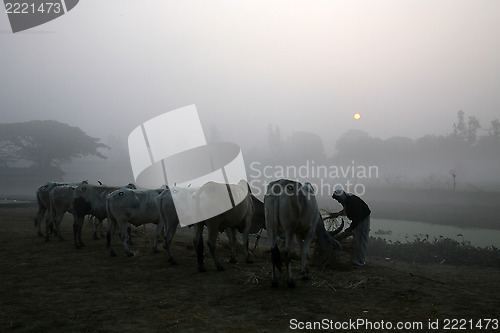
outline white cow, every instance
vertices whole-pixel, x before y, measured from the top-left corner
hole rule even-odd
[[[287,283],[290,288],[295,286],[291,272],[290,255],[293,239],[296,236],[299,243],[301,254],[301,267],[300,271],[304,280],[309,279],[306,268],[308,252],[312,241],[316,238],[320,247],[322,248],[324,255],[331,256],[334,249],[341,249],[341,245],[326,232],[324,225],[311,184],[309,183],[302,184],[295,181],[284,179],[280,179],[269,184],[264,200],[266,224],[266,229],[268,233],[271,245],[272,271],[272,287],[278,287],[278,283],[275,270],[276,268],[281,269],[281,258],[279,249],[277,243],[277,236],[285,237],[285,260],[288,276]]]
[[[158,203],[158,196],[164,189],[142,191],[133,189],[123,188],[112,192],[108,195],[106,204],[107,214],[109,221],[109,227],[107,239],[107,245],[111,256],[116,256],[112,246],[112,241],[116,228],[118,228],[123,246],[127,255],[131,256],[135,255],[129,249],[127,242],[126,234],[129,224],[131,224],[137,227],[149,223],[157,224],[153,246],[156,253],[158,235],[163,226],[160,222]]]
[[[37,215],[34,222],[35,227],[39,230],[37,232],[38,236],[42,237],[44,236],[41,231],[41,223],[44,216],[46,212],[50,210],[50,193],[56,186],[71,185],[77,186],[79,185],[88,184],[87,180],[77,183],[53,182],[48,182],[41,186],[36,190],[36,194],[38,205],[38,210]]]
[[[73,211],[74,191],[77,186],[67,185],[63,185],[61,186],[57,186],[53,188],[49,195],[50,201],[50,208],[49,213],[46,220],[46,241],[50,241],[49,230],[49,226],[53,226],[55,235],[62,241],[63,239],[60,232],[60,223],[61,223],[65,213],[68,212],[73,215]]]
[[[248,236],[254,211],[254,207],[248,185],[244,180],[237,185],[229,185],[212,182],[205,183],[200,189],[171,187],[163,191],[159,198],[160,215],[162,222],[166,227],[165,241],[168,253],[168,259],[170,263],[175,264],[171,251],[171,242],[179,221],[178,212],[174,204],[184,205],[183,215],[191,213],[193,220],[202,221],[194,224],[195,232],[194,240],[197,257],[199,272],[205,272],[203,257],[203,229],[206,224],[208,231],[208,244],[217,270],[223,270],[217,255],[216,242],[219,232],[226,231],[231,244],[232,252],[230,262],[236,262],[235,254],[236,250],[236,230],[243,234],[245,261],[250,262],[248,247]],[[228,186],[234,203],[240,202],[221,214],[213,215],[218,212],[221,205],[220,197],[228,197]],[[212,216],[204,220],[204,216]]]
[[[75,248],[79,249],[84,245],[81,239],[81,232],[83,225],[85,215],[93,215],[101,223],[107,217],[106,200],[108,194],[116,190],[120,189],[120,187],[115,187],[92,185],[87,184],[79,186],[74,190],[74,203],[73,201],[74,219],[73,227],[74,235],[74,240]],[[134,184],[127,184],[126,188],[136,188]]]

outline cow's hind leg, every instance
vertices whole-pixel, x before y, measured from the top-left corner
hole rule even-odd
[[[293,240],[293,234],[289,231],[286,232],[285,251],[285,260],[287,272],[287,284],[289,288],[291,288],[295,287],[295,283],[293,279],[291,267],[291,247]]]
[[[310,247],[315,235],[315,231],[312,227],[302,244],[302,242],[300,242],[301,248],[301,270],[300,270],[302,277],[300,277],[304,280],[308,280],[310,279],[307,271],[307,260],[308,254]]]
[[[126,253],[128,257],[134,256],[134,253],[130,251],[127,240],[127,236],[128,232],[127,232],[130,228],[130,224],[126,223],[122,223],[120,227],[120,237],[124,248]]]
[[[158,241],[158,237],[160,234],[163,227],[163,223],[159,222],[161,223],[158,223],[156,228],[155,231],[153,242],[153,251],[154,253],[158,253],[160,252],[157,247]],[[143,225],[143,230],[145,227],[145,225]]]
[[[219,231],[218,232],[219,228],[218,227],[212,226],[213,227],[208,227],[208,239],[207,244],[211,252],[214,262],[217,271],[223,271],[224,269],[222,265],[221,265],[217,255],[216,244]],[[234,235],[234,230],[233,233]]]
[[[278,288],[279,286],[277,278],[276,269],[277,267],[280,271],[281,269],[281,258],[279,248],[276,242],[271,248],[272,269],[272,276],[271,287],[274,288]]]
[[[64,216],[64,212],[63,214],[60,214],[56,212],[55,216],[56,215],[53,223],[54,227],[54,231],[55,235],[59,238],[60,241],[64,241],[64,239],[61,235],[60,229],[60,225]]]
[[[102,222],[95,217],[93,217],[93,238],[94,240],[98,240],[99,238],[97,234],[97,231],[99,227],[99,223],[100,225],[101,223]]]
[[[129,223],[126,229],[127,233],[126,234],[128,237],[128,244],[130,245],[134,245],[133,240],[132,242],[131,231],[131,226]]]
[[[81,230],[83,223],[84,217],[74,217],[73,229],[74,237],[74,241],[75,247],[76,249],[80,249],[83,245],[84,246],[81,242]]]
[[[41,223],[44,216],[47,210],[45,206],[40,205],[39,208],[36,219],[35,220],[35,225],[37,228],[37,234],[39,237],[43,237],[44,236],[42,232],[41,231]]]
[[[166,234],[164,237],[165,246],[166,246],[168,262],[173,265],[177,265],[177,263],[174,259],[172,254],[171,247],[174,235],[176,231],[178,225],[177,221],[175,224],[170,222],[164,232],[164,236]],[[202,251],[203,253],[203,248]]]
[[[246,263],[251,263],[253,262],[250,257],[249,246],[249,232],[251,221],[251,216],[250,216],[247,221],[246,226],[243,232],[243,242],[245,258]]]
[[[51,226],[53,222],[54,212],[51,210],[49,210],[49,212],[47,215],[45,222],[46,232],[45,236],[45,240],[46,242],[50,241],[50,233]]]
[[[198,267],[199,272],[206,272],[206,270],[204,266],[203,249],[203,224],[197,224],[194,226],[195,230],[195,235],[194,240],[193,240],[197,257]]]
[[[276,269],[280,270],[281,272],[281,267],[282,265],[280,251],[277,242],[275,230],[272,229],[274,228],[268,228],[268,234],[271,246],[270,252],[271,256],[272,268],[272,274],[271,287],[274,288],[278,288],[279,286],[277,278]],[[268,214],[267,210],[265,214]]]
[[[225,231],[230,242],[231,250],[230,264],[231,263],[237,263],[236,256],[236,241],[235,230],[232,228],[227,228]]]
[[[107,235],[107,248],[110,254],[110,256],[114,257],[118,255],[114,252],[112,243],[115,231],[115,230],[117,227],[117,226],[116,222],[110,221],[109,220]]]
[[[104,232],[104,224],[102,220],[101,221],[99,225],[99,237],[103,238],[107,235]],[[108,226],[109,229],[109,220],[107,220]]]
[[[84,222],[84,216],[81,220],[81,221],[78,226],[78,241],[81,247],[85,247],[85,245],[82,241],[82,230]]]

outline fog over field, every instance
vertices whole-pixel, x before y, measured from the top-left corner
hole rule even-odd
[[[282,332],[288,329],[344,330],[348,332],[395,331],[440,331],[453,328],[498,332],[500,283],[500,0],[3,0],[0,13],[0,332],[11,330],[35,332],[154,332]],[[8,12],[14,5],[38,12],[29,17]],[[61,16],[39,12],[62,5]],[[279,181],[267,197],[268,184],[281,178],[292,179]],[[359,196],[344,195],[338,188]]]
[[[498,137],[493,122],[500,117],[500,19],[500,3],[496,1],[257,1],[246,2],[220,1],[204,3],[192,1],[108,1],[86,0],[62,17],[33,29],[13,34],[6,15],[0,15],[1,74],[0,79],[1,124],[37,120],[54,120],[81,128],[87,134],[100,139],[113,149],[98,149],[108,160],[90,157],[60,164],[67,180],[86,179],[114,184],[133,182],[127,151],[127,137],[132,130],[149,119],[168,111],[192,104],[196,105],[208,141],[231,141],[242,147],[249,177],[255,177],[257,172],[249,167],[252,162],[260,162],[260,172],[266,167],[302,166],[312,162],[325,167],[378,167],[377,177],[339,177],[342,182],[349,178],[367,185],[468,190],[496,190],[500,183]],[[459,111],[463,111],[463,127],[457,129]],[[302,180],[312,178],[308,166],[307,175],[295,177]]]

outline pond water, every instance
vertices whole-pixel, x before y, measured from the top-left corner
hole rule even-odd
[[[439,239],[440,237],[453,239],[459,242],[470,242],[471,245],[483,247],[492,246],[500,248],[500,230],[490,229],[482,229],[462,228],[454,226],[443,225],[412,221],[384,219],[378,218],[371,218],[371,230],[370,235],[373,237],[379,237],[388,240],[406,242],[406,240],[411,241],[415,240],[416,236],[424,239],[428,234],[430,242],[435,238]],[[390,231],[390,234],[379,233],[379,230],[384,231]]]

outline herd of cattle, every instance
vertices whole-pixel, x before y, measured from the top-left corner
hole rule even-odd
[[[114,187],[89,184],[86,180],[79,183],[66,183],[48,182],[37,189],[36,194],[39,208],[35,221],[39,236],[44,236],[41,230],[42,220],[45,215],[45,237],[48,242],[51,231],[61,239],[60,224],[66,212],[72,213],[74,222],[73,226],[74,244],[77,249],[84,246],[81,233],[85,216],[92,216],[94,220],[93,238],[98,238],[98,230],[100,226],[102,235],[102,221],[108,218],[107,246],[111,256],[116,256],[112,244],[114,235],[117,229],[127,256],[135,255],[129,250],[130,236],[130,225],[139,226],[151,223],[157,224],[153,246],[157,253],[157,238],[162,233],[169,263],[176,264],[171,249],[171,244],[179,222],[178,210],[174,204],[173,195],[175,195],[177,204],[185,203],[197,208],[188,210],[188,214],[196,215],[200,208],[216,205],[217,191],[229,191],[235,195],[240,194],[242,200],[224,213],[216,215],[193,224],[194,230],[194,240],[199,272],[205,272],[203,256],[203,230],[206,225],[208,232],[208,245],[217,270],[223,270],[216,251],[216,243],[219,232],[225,231],[231,244],[231,255],[230,262],[236,262],[236,230],[243,234],[245,261],[251,262],[248,247],[249,234],[258,233],[262,228],[267,230],[271,249],[272,271],[272,287],[278,287],[276,268],[281,269],[281,257],[277,241],[278,237],[284,238],[284,259],[288,275],[287,281],[288,287],[293,287],[294,283],[291,272],[290,256],[293,240],[296,236],[300,247],[302,279],[308,279],[306,265],[308,252],[312,241],[316,240],[326,261],[332,261],[333,250],[342,250],[341,244],[333,237],[343,228],[343,224],[333,232],[327,232],[317,204],[311,184],[284,179],[270,182],[263,202],[256,198],[245,181],[231,185],[209,182],[199,188],[168,187],[154,190],[139,190],[132,183],[122,187]]]

